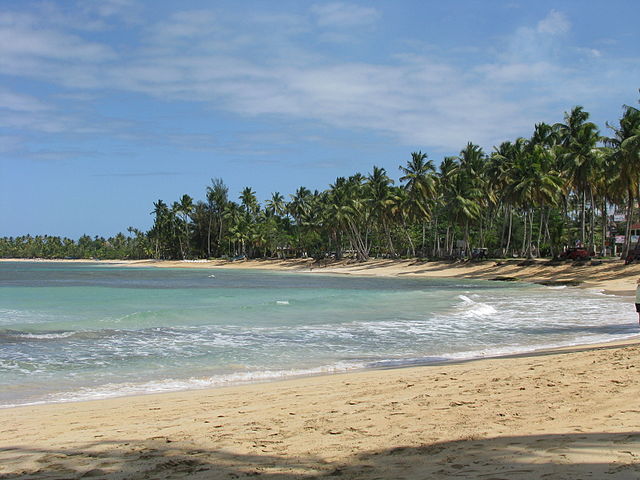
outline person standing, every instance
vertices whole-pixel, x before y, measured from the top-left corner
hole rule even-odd
[[[636,294],[635,301],[636,311],[638,312],[639,318],[639,326],[640,324],[640,278],[638,278],[637,281]]]

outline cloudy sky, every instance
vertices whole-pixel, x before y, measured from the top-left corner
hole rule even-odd
[[[252,186],[262,201],[275,191],[288,195],[301,185],[323,190],[338,176],[369,172],[374,164],[385,168],[394,179],[412,151],[421,150],[438,163],[444,156],[458,153],[469,140],[489,151],[502,141],[531,134],[535,122],[557,123],[574,105],[582,105],[606,134],[605,122],[617,122],[623,104],[637,104],[640,84],[640,2],[632,0],[591,1],[390,0],[350,1],[294,0],[227,0],[205,1],[134,0],[0,1],[0,236],[30,234],[78,235],[111,235],[130,226],[150,227],[152,203],[160,198],[169,204],[185,193],[201,200],[212,177],[223,177],[235,199],[243,187]]]

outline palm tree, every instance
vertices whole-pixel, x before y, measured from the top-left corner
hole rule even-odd
[[[531,149],[525,149],[515,156],[513,165],[506,173],[509,180],[506,185],[505,198],[512,203],[519,206],[525,212],[525,255],[530,259],[533,255],[532,247],[533,213],[534,206],[556,205],[563,185],[563,180],[559,173],[549,169],[553,162],[553,151],[545,148],[541,145],[536,145]]]
[[[151,237],[155,239],[155,258],[157,259],[164,258],[163,249],[164,251],[164,242],[166,242],[171,233],[171,224],[170,211],[167,205],[161,200],[153,203],[155,209],[151,212],[154,216],[154,223],[149,235]]]
[[[302,251],[302,255],[306,255],[306,250],[302,242],[302,229],[305,218],[309,211],[309,203],[311,195],[311,191],[305,187],[299,187],[294,195],[290,195],[291,200],[287,205],[287,211],[294,219],[296,226],[298,248]]]
[[[183,260],[186,259],[189,254],[190,235],[189,234],[189,220],[194,208],[192,196],[185,194],[181,197],[180,202],[174,202],[172,209],[175,214],[180,218],[179,227],[182,230],[183,238],[178,234],[181,254]]]
[[[271,197],[266,203],[266,210],[269,215],[273,215],[284,216],[286,213],[286,204],[283,196],[278,192],[274,192]]]
[[[543,122],[535,124],[534,128],[534,132],[530,140],[530,145],[539,145],[543,146],[547,148],[551,148],[558,144],[559,138],[558,131],[552,126]]]
[[[260,208],[255,192],[249,187],[245,187],[242,191],[240,197],[241,205],[244,211],[252,216],[257,214]]]
[[[485,171],[487,177],[493,190],[493,196],[496,200],[497,204],[502,206],[504,218],[500,244],[503,256],[507,254],[510,248],[513,228],[513,205],[505,195],[506,187],[510,184],[509,174],[516,160],[516,156],[521,155],[526,143],[525,139],[519,138],[513,143],[509,141],[502,142],[498,148],[494,147],[494,151],[491,155]]]
[[[611,159],[616,167],[616,182],[622,191],[626,191],[627,203],[627,218],[626,235],[623,256],[627,256],[630,245],[630,234],[633,215],[633,207],[635,199],[640,199],[640,112],[637,108],[625,105],[623,115],[617,127],[606,124],[614,132],[614,136],[604,140],[612,148]]]
[[[391,203],[389,207],[391,218],[395,220],[395,224],[400,226],[402,231],[405,235],[408,243],[407,255],[416,256],[416,249],[412,238],[410,226],[413,222],[417,222],[421,223],[423,227],[422,231],[423,247],[425,239],[424,222],[420,221],[422,213],[418,208],[415,201],[411,197],[408,190],[403,187],[393,187],[390,195]]]
[[[341,240],[343,236],[348,239],[351,249],[354,250],[358,261],[366,261],[369,257],[371,246],[371,218],[372,204],[365,181],[365,177],[361,173],[356,173],[347,179],[340,176],[330,187],[327,197],[328,206],[324,217],[329,219],[328,225],[336,231],[335,235],[337,250],[336,257],[341,258]]]
[[[390,207],[393,202],[390,187],[394,182],[387,176],[384,168],[374,166],[373,171],[367,178],[366,186],[372,212],[378,223],[382,224],[382,229],[387,241],[387,245],[389,254],[395,257],[396,253],[393,243],[389,226],[390,214]]]
[[[208,207],[210,213],[207,234],[207,255],[211,258],[211,242],[212,224],[214,220],[217,222],[217,232],[216,251],[219,255],[221,248],[224,224],[224,213],[228,200],[228,188],[220,178],[211,179],[211,185],[207,187],[206,192]]]
[[[484,171],[487,163],[482,148],[469,142],[457,158],[457,164],[451,173],[452,177],[449,186],[450,192],[449,205],[453,218],[463,225],[465,249],[468,255],[470,249],[470,224],[481,216],[483,204],[486,199]]]
[[[580,198],[581,214],[581,229],[580,240],[582,244],[586,246],[586,200],[589,195],[593,207],[593,193],[591,189],[591,182],[594,176],[598,156],[596,145],[600,138],[598,129],[594,123],[588,122],[589,114],[580,106],[575,106],[570,113],[565,113],[565,123],[554,124],[554,129],[559,135],[561,150],[561,159],[565,175],[569,178],[574,189]]]
[[[405,187],[409,194],[408,201],[412,202],[421,214],[422,218],[422,249],[424,253],[426,222],[430,220],[431,216],[431,208],[430,204],[435,198],[437,194],[437,183],[435,173],[435,167],[433,161],[427,159],[427,154],[420,151],[411,153],[411,158],[405,167],[401,166],[399,168],[404,175],[399,180],[406,183]]]
[[[449,255],[453,255],[454,241],[455,235],[451,232],[455,226],[453,213],[451,207],[451,200],[453,196],[453,185],[456,173],[458,171],[459,163],[457,157],[448,156],[444,158],[440,164],[439,172],[437,174],[439,189],[438,202],[447,220],[445,240],[445,251]],[[439,255],[439,238],[437,238],[434,247]]]

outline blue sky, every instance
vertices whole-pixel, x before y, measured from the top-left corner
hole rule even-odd
[[[64,2],[0,0],[0,237],[30,234],[78,235],[111,235],[132,226],[148,229],[154,200],[172,203],[185,193],[202,200],[211,178],[223,177],[234,200],[245,186],[251,186],[263,201],[276,191],[289,195],[300,186],[323,190],[339,176],[370,172],[373,165],[383,166],[394,179],[412,151],[423,150],[435,161],[459,152],[469,140],[489,151],[502,141],[531,134],[535,122],[555,123],[575,105],[582,105],[606,134],[605,122],[617,122],[623,104],[636,104],[640,85],[640,4],[637,0],[587,1],[395,0],[379,1],[229,0],[203,1],[69,0]]]

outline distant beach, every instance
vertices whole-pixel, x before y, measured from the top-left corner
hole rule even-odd
[[[538,283],[579,286],[583,288],[597,288],[609,293],[624,296],[633,296],[635,292],[635,280],[640,274],[640,263],[625,265],[621,259],[607,259],[590,262],[551,262],[547,259],[526,260],[518,259],[456,262],[438,261],[371,259],[367,262],[343,261],[317,261],[310,259],[297,259],[267,260],[261,259],[232,261],[226,260],[97,260],[75,259],[71,260],[41,259],[0,259],[0,262],[9,262],[32,261],[82,263],[93,262],[133,267],[184,268],[220,268],[277,270],[290,272],[329,273],[368,276],[455,278],[505,281],[523,281]]]

